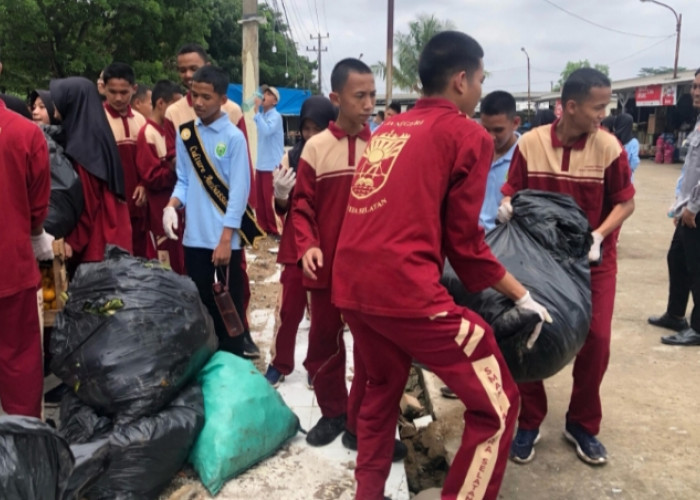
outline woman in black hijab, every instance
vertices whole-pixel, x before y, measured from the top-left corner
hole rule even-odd
[[[532,128],[552,123],[556,120],[556,116],[553,111],[547,108],[548,109],[542,109],[537,111],[532,121]]]
[[[276,387],[294,368],[294,352],[297,329],[307,307],[306,292],[302,284],[302,272],[300,267],[295,264],[297,260],[294,230],[291,217],[287,216],[285,220],[279,247],[277,262],[283,265],[280,281],[282,288],[282,300],[280,310],[280,325],[271,348],[272,359],[265,375],[269,383]],[[280,218],[289,213],[296,170],[305,144],[312,136],[326,129],[331,121],[336,119],[337,111],[328,98],[321,96],[313,96],[305,100],[301,108],[300,119],[300,133],[302,138],[283,158],[281,167],[273,172],[275,195],[275,209]],[[307,379],[307,383],[311,388],[311,381]]]
[[[55,109],[55,117],[61,122],[65,138],[64,151],[71,160],[82,182],[85,207],[77,226],[65,239],[74,252],[74,263],[103,261],[106,244],[114,244],[131,252],[131,226],[127,206],[124,200],[124,182],[122,166],[115,140],[96,89],[90,81],[79,76],[50,81],[50,93]]]

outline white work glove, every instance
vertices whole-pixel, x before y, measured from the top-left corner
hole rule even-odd
[[[513,213],[513,209],[510,201],[504,201],[499,207],[497,213],[497,220],[502,223],[507,223],[512,217]]]
[[[43,230],[40,234],[31,236],[32,249],[36,259],[39,261],[45,261],[54,259],[54,254],[52,244],[54,237]]]
[[[175,232],[178,228],[178,217],[175,207],[169,206],[164,208],[163,212],[163,216],[162,220],[164,232],[168,238],[174,240],[178,240],[178,237]]]
[[[273,171],[274,198],[281,200],[286,200],[295,184],[296,174],[292,168],[285,169],[280,168]]]
[[[589,263],[598,263],[601,258],[601,247],[604,237],[599,233],[594,231],[590,235],[594,238],[589,251],[588,257]]]
[[[552,323],[552,319],[546,308],[534,300],[531,296],[529,290],[525,295],[516,301],[515,300],[515,305],[521,308],[530,310],[535,312],[541,317],[542,321],[538,323],[527,341],[526,346],[528,350],[533,347],[541,332],[544,322]]]

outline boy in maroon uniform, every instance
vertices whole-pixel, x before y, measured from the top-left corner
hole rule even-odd
[[[139,175],[136,163],[136,144],[139,131],[146,123],[145,118],[139,113],[132,110],[130,103],[135,84],[135,75],[133,70],[129,65],[115,61],[104,69],[103,78],[106,98],[104,106],[108,122],[113,132],[118,148],[124,174],[124,182],[132,230],[132,241],[133,255],[141,257],[146,257],[148,227],[146,206],[146,190]]]
[[[160,80],[150,92],[152,105],[151,116],[139,132],[137,144],[137,165],[140,177],[147,190],[150,237],[154,240],[151,244],[157,252],[158,259],[168,263],[175,272],[185,275],[184,260],[184,250],[182,244],[182,232],[184,228],[184,219],[180,213],[178,240],[169,239],[162,228],[163,210],[169,201],[177,179],[175,171],[175,157],[167,155],[165,131],[163,127],[165,112],[169,105],[181,99],[182,95],[178,85],[168,80]]]
[[[284,220],[283,233],[280,241],[277,262],[283,265],[280,281],[282,288],[280,310],[280,323],[271,348],[271,360],[265,375],[268,381],[276,388],[294,369],[294,351],[298,328],[307,307],[307,294],[302,283],[303,275],[299,265],[291,213],[291,201],[299,162],[304,145],[309,139],[327,128],[329,123],[336,117],[336,111],[329,99],[323,96],[311,96],[302,104],[300,115],[300,128],[301,140],[283,157],[281,167],[273,172],[274,201],[276,213]]]
[[[573,371],[573,389],[566,419],[565,436],[575,446],[578,457],[588,464],[599,465],[607,462],[607,451],[596,437],[603,417],[599,389],[609,361],[611,328],[615,294],[617,265],[616,258],[617,239],[621,224],[634,210],[634,189],[630,180],[631,175],[626,153],[615,136],[599,128],[611,98],[611,83],[605,75],[591,68],[584,68],[571,73],[562,90],[563,113],[561,118],[549,125],[541,126],[522,136],[514,153],[507,180],[501,190],[505,196],[499,208],[499,220],[507,220],[512,212],[510,197],[522,189],[537,189],[571,195],[585,213],[593,230],[593,243],[589,255],[590,262],[602,260],[600,265],[591,268],[592,316],[589,334],[575,361]],[[546,414],[547,401],[542,381],[519,384],[522,404],[517,433],[511,449],[511,459],[519,463],[526,463],[534,458],[534,446],[539,438],[539,427]]]
[[[374,108],[376,92],[372,70],[360,60],[349,58],[337,63],[331,75],[331,100],[339,109],[338,119],[306,143],[299,161],[292,211],[298,257],[302,263],[304,275],[303,285],[310,290],[310,302],[312,314],[307,357],[304,364],[311,378],[316,397],[323,416],[309,432],[306,439],[309,444],[319,446],[329,444],[345,429],[343,444],[350,449],[356,448],[356,420],[366,383],[365,369],[356,349],[354,357],[354,376],[349,396],[345,382],[345,348],[343,338],[344,323],[339,311],[331,302],[331,274],[337,240],[355,168],[371,135],[367,122]],[[406,452],[405,446],[398,440],[389,452],[397,459],[402,459]],[[398,401],[393,410],[397,416]]]
[[[443,488],[442,498],[496,499],[503,475],[518,407],[518,393],[489,326],[473,311],[456,305],[440,281],[446,255],[465,286],[472,292],[492,287],[544,318],[548,314],[502,266],[487,247],[478,220],[493,152],[493,141],[483,128],[465,116],[473,113],[481,94],[483,50],[475,40],[462,33],[449,31],[433,36],[424,49],[418,66],[425,97],[411,110],[385,122],[369,142],[355,173],[336,252],[333,274],[333,303],[339,307],[353,334],[368,380],[358,419],[357,499],[381,500],[390,465],[392,440],[397,418],[397,408],[414,358],[438,375],[466,405],[465,434]],[[541,323],[532,335],[538,335]]]
[[[0,211],[3,215],[3,235],[0,239],[0,258],[5,265],[0,286],[0,399],[5,413],[41,418],[43,379],[40,314],[37,292],[41,281],[36,260],[48,260],[53,258],[52,237],[43,230],[43,222],[47,215],[51,182],[47,144],[41,131],[34,123],[7,109],[4,101],[0,99],[0,184],[2,191],[0,198]]]

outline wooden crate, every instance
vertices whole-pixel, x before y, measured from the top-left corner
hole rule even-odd
[[[56,315],[64,308],[65,302],[63,296],[63,292],[67,291],[68,286],[68,282],[65,264],[65,247],[64,240],[60,239],[53,242],[54,257],[53,262],[49,265],[50,273],[53,278],[56,300],[56,308],[48,309],[44,308],[44,328],[54,326]]]

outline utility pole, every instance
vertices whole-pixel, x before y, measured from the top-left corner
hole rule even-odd
[[[386,78],[385,107],[388,107],[392,100],[393,78],[393,49],[394,27],[394,0],[388,0],[387,34],[387,46],[386,67],[385,80]]]
[[[242,18],[239,22],[242,26],[242,101],[245,120],[248,133],[249,147],[251,159],[255,165],[257,158],[257,131],[253,119],[254,112],[250,104],[253,100],[254,93],[258,90],[259,84],[259,25],[265,23],[265,18],[258,15],[258,5],[257,0],[243,0],[242,7]]]
[[[527,62],[527,94],[528,116],[528,123],[531,119],[531,79],[530,60],[529,55],[524,47],[521,47],[521,51],[526,54]]]
[[[319,94],[323,96],[322,83],[322,58],[321,54],[328,51],[328,47],[322,48],[322,40],[330,38],[328,32],[324,37],[320,33],[316,36],[310,35],[310,39],[312,40],[316,39],[318,42],[318,48],[311,48],[307,47],[307,51],[317,53],[318,71],[318,82]]]
[[[677,79],[677,72],[679,55],[680,43],[681,28],[682,18],[682,14],[677,13],[672,7],[662,2],[655,0],[639,0],[642,2],[648,2],[657,4],[670,10],[674,15],[676,19],[676,43],[674,64],[673,75],[673,79]]]

